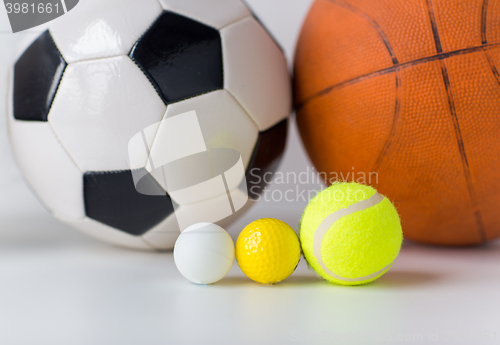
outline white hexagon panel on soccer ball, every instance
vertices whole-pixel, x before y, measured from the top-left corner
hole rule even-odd
[[[49,122],[66,150],[83,172],[92,171],[113,171],[130,169],[128,152],[130,139],[137,133],[150,126],[158,126],[166,111],[166,107],[142,71],[126,56],[94,60],[69,64],[65,71],[48,117]],[[156,131],[148,132],[147,142],[152,142]],[[145,165],[148,153],[144,152],[143,160]]]
[[[157,0],[86,0],[80,2],[74,10],[52,22],[49,29],[58,48],[62,54],[66,62],[70,63],[84,60],[128,54],[134,44],[161,13],[162,9]]]
[[[241,172],[238,176],[238,181],[231,181],[227,180],[226,183],[231,182],[230,189],[238,185],[244,177],[244,170],[248,165],[257,141],[259,131],[255,124],[248,115],[228,92],[224,90],[220,90],[169,105],[166,114],[167,120],[180,116],[196,113],[196,115],[207,152],[213,149],[232,149],[241,155],[241,160],[234,163],[241,165]],[[222,183],[222,191],[225,192],[224,186],[221,181],[215,179],[207,183],[217,184],[211,188],[204,188],[203,194],[194,186],[187,188],[181,193],[171,193],[172,200],[181,205],[191,203],[217,196],[221,194],[219,186]],[[168,152],[165,148],[170,147],[177,152],[185,150],[178,142],[173,142],[171,133],[172,129],[168,121],[164,121],[158,131],[151,150],[151,157],[161,157],[163,152]],[[161,186],[168,190],[164,181],[153,175]]]
[[[85,217],[83,197],[83,176],[61,145],[48,123],[35,121],[18,121],[9,115],[9,130],[13,150],[19,167],[33,191],[54,216],[75,219],[80,219]]]
[[[218,29],[219,29],[233,22],[251,15],[251,13],[243,2],[239,0],[213,0],[209,1],[205,0],[159,0],[164,9],[177,13]]]
[[[291,92],[291,83],[286,60],[282,52],[273,40],[260,24],[253,17],[248,17],[225,27],[220,32],[222,40],[224,67],[224,88],[230,92],[250,115],[258,126],[259,130],[263,131],[289,116],[292,107]]]

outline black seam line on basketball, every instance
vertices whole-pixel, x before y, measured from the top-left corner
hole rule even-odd
[[[481,22],[481,34],[482,44],[486,44],[488,43],[487,36],[487,14],[488,10],[489,0],[484,0],[483,3],[482,7]],[[489,53],[490,52],[484,52],[492,72],[498,84],[500,85],[500,74],[492,58]]]
[[[487,25],[486,27],[487,21],[487,12],[488,8],[489,0],[484,0],[483,2],[481,16],[481,33],[482,45],[487,44],[487,39],[486,35]]]
[[[296,106],[296,110],[298,110],[311,101],[320,96],[326,95],[335,89],[357,83],[370,78],[391,73],[395,71],[438,60],[444,60],[451,57],[459,55],[464,55],[477,52],[491,50],[500,47],[500,43],[493,43],[490,44],[466,48],[462,49],[438,54],[421,58],[385,68],[385,69],[367,73],[358,77],[353,78],[334,85],[332,85],[314,93]]]
[[[387,37],[382,29],[378,23],[366,13],[356,7],[346,3],[336,0],[328,0],[329,3],[335,4],[348,10],[360,16],[364,19],[369,22],[371,26],[375,29],[382,40],[388,51],[391,57],[393,65],[395,65],[399,63],[394,51]]]
[[[474,212],[473,212],[480,238],[484,242],[485,239],[484,226],[481,215],[479,212],[478,203],[472,183],[470,168],[461,131],[453,93],[449,76],[445,61],[440,60],[441,71],[445,88],[447,94],[449,109],[453,126],[454,126],[455,135],[461,158],[462,166],[463,171],[469,195]],[[427,0],[428,12],[434,36],[435,43],[438,53],[442,52],[441,42],[432,3],[432,0]]]
[[[496,66],[495,65],[493,60],[489,53],[490,52],[485,52],[487,60],[490,66],[492,72],[497,81],[497,82],[500,86],[500,74]]]
[[[432,0],[427,0],[427,4],[429,16],[430,18],[433,35],[435,44],[436,50],[438,54],[443,52],[442,47],[441,40],[439,36],[436,19],[432,3]]]
[[[484,242],[486,239],[484,225],[481,214],[480,213],[476,195],[472,183],[469,164],[465,150],[465,147],[459,123],[455,104],[448,73],[445,62],[440,60],[442,74],[447,94],[450,111],[459,150],[461,158],[463,170],[469,194],[474,212],[474,216],[481,241]]]
[[[395,71],[396,81],[396,95],[395,108],[394,113],[393,120],[389,134],[379,155],[372,170],[374,172],[378,171],[380,167],[382,161],[385,157],[394,139],[396,132],[397,125],[399,121],[400,114],[401,108],[401,77],[399,71]]]

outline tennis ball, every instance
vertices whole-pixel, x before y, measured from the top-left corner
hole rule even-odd
[[[300,223],[299,236],[304,255],[309,265],[322,277],[331,282],[346,285],[361,285],[372,281],[378,278],[388,271],[399,252],[403,238],[400,220],[396,209],[388,199],[381,195],[372,187],[355,183],[334,183],[328,188],[322,191],[311,200],[303,213]]]

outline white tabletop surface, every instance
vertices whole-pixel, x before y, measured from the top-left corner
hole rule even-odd
[[[2,226],[0,233],[0,344],[261,344],[310,343],[314,344],[439,343],[488,344],[500,342],[499,288],[500,284],[500,243],[475,248],[451,249],[429,247],[406,243],[390,271],[375,283],[358,287],[346,287],[334,285],[321,280],[307,267],[303,258],[295,273],[284,282],[271,286],[259,285],[246,278],[235,263],[228,276],[214,285],[200,286],[188,282],[176,270],[171,253],[156,253],[125,250],[97,242],[51,218],[34,200],[26,197],[23,201],[29,200],[30,214],[18,211],[20,205],[4,206],[1,214]],[[301,210],[280,206],[268,211],[265,203],[260,203],[228,229],[234,237],[244,225],[257,218],[270,215],[295,225]]]
[[[375,344],[400,343],[435,344],[445,343],[482,344],[500,343],[500,242],[473,248],[450,249],[405,243],[400,255],[389,272],[375,283],[358,287],[336,286],[321,280],[307,267],[303,259],[294,274],[284,282],[273,286],[258,285],[247,279],[235,264],[227,277],[212,286],[199,286],[186,281],[176,270],[171,253],[140,252],[116,248],[96,241],[54,220],[40,205],[21,181],[7,144],[3,114],[1,114],[0,157],[3,163],[0,172],[0,344],[72,345],[157,344]],[[292,56],[296,37],[310,0],[255,0],[248,1],[285,48],[288,57]],[[271,217],[282,219],[296,228],[306,200],[292,202],[260,202],[228,229],[233,237],[248,223],[258,218]],[[292,125],[290,139],[281,171],[306,171],[310,165]],[[5,13],[0,12],[0,79],[4,80],[8,57],[5,49],[15,47],[16,40],[5,32]],[[295,189],[294,184],[272,186],[273,190]],[[301,189],[316,189],[318,184],[311,181]],[[0,84],[0,94],[4,94],[5,86]]]

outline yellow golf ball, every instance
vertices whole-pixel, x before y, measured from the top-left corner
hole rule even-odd
[[[298,237],[292,228],[288,225],[280,220],[269,218],[264,218],[255,221],[246,226],[242,231],[239,236],[236,243],[236,258],[239,265],[244,274],[254,281],[265,284],[271,284],[279,282],[291,275],[299,263],[301,251]]]

